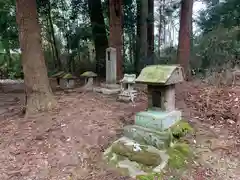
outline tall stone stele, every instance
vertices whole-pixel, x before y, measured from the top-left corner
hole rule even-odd
[[[110,47],[106,49],[106,84],[116,84],[117,80],[117,53],[115,48]]]

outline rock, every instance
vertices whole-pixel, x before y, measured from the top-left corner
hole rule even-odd
[[[172,142],[172,136],[170,132],[169,131],[163,132],[156,131],[152,129],[150,129],[135,125],[124,126],[124,136],[125,136],[138,142],[141,144],[148,145],[150,145],[159,149],[169,148],[167,147],[169,147],[171,142]]]
[[[129,139],[125,137],[122,137],[117,141],[113,143],[112,148],[112,152],[127,157],[129,160],[134,161],[135,161],[144,165],[151,166],[156,166],[160,164],[161,162],[161,157],[157,149],[151,146],[141,145],[136,142]]]

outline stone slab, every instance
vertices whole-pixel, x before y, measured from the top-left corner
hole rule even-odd
[[[100,88],[94,88],[93,91],[95,92],[102,93],[106,95],[118,94],[121,90],[119,89],[114,89]]]
[[[175,124],[180,120],[181,120],[181,111],[177,111],[177,110],[167,112],[154,110],[146,110],[148,111],[144,111],[136,113],[135,118],[135,125],[141,126],[147,128],[163,131],[169,128]]]
[[[139,143],[142,144],[146,145],[150,145],[157,148],[158,149],[165,149],[169,147],[172,141],[172,134],[168,131],[164,132],[156,131],[152,129],[150,129],[135,125],[124,126],[124,136],[134,140]]]

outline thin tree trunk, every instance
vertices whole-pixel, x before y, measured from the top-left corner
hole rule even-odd
[[[54,30],[52,19],[51,12],[51,4],[50,0],[48,0],[48,16],[50,28],[52,38],[53,42],[54,49],[57,62],[57,68],[58,70],[62,70],[62,66],[59,56],[58,48],[57,47],[55,35]]]
[[[137,4],[137,29],[136,38],[135,49],[136,47],[135,52],[135,61],[134,63],[135,71],[138,75],[139,73],[139,67],[140,51],[140,46],[141,30],[141,21],[140,23],[141,19],[140,20],[141,16],[141,3],[140,1],[142,0],[136,0]]]
[[[90,15],[92,30],[93,37],[95,45],[96,57],[96,72],[101,76],[105,76],[106,71],[105,68],[106,68],[105,55],[106,48],[108,48],[108,42],[105,24],[104,20],[102,7],[101,2],[101,0],[88,0],[89,13]]]
[[[148,59],[152,59],[154,54],[154,0],[148,0],[148,20],[147,31],[148,47]]]
[[[22,55],[21,59],[23,68],[24,76],[24,80],[26,88],[26,112],[31,114],[37,112],[37,111],[48,110],[56,106],[56,102],[51,89],[48,78],[47,74],[47,70],[41,43],[40,26],[38,22],[37,12],[36,7],[36,0],[17,0],[16,5],[17,17],[16,15],[19,31],[19,36],[20,44]]]
[[[182,0],[181,5],[180,25],[179,34],[179,39],[178,50],[177,54],[178,62],[183,68],[185,73],[186,80],[187,80],[190,74],[189,70],[190,52],[190,46],[191,39],[190,41],[191,35],[191,21],[193,4],[193,0]]]
[[[159,10],[159,19],[158,34],[158,55],[160,59],[161,53],[161,42],[162,28],[162,0],[160,1]]]
[[[122,78],[123,74],[123,68],[122,70],[123,62],[123,53],[122,55],[123,47],[123,43],[122,38],[123,34],[122,25],[122,1],[120,0],[111,0],[109,1],[110,17],[110,32],[109,43],[110,47],[112,47],[116,48],[117,54],[117,79],[119,80]]]

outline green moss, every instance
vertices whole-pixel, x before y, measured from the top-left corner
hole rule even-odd
[[[188,159],[192,157],[192,153],[190,148],[188,144],[180,143],[176,143],[178,144],[175,144],[167,150],[167,152],[169,156],[168,166],[172,169],[172,168],[179,169],[184,168],[186,164]]]
[[[72,77],[74,76],[69,73],[66,74],[61,78],[65,79],[69,79],[74,78]]]
[[[59,71],[61,72],[58,72],[52,75],[52,77],[59,78],[63,77],[66,73],[63,71]]]
[[[135,178],[138,180],[162,180],[162,174],[156,173],[151,173],[147,175],[140,175]]]
[[[175,69],[179,67],[178,65],[150,65],[152,66],[148,66],[143,69],[140,74],[136,80],[136,82],[154,83],[156,83],[165,84],[170,77],[172,73],[173,73]]]
[[[171,131],[174,138],[178,139],[184,136],[189,133],[193,133],[194,130],[193,129],[190,125],[190,124],[186,122],[181,120],[182,121],[180,121],[175,125],[170,128]]]

